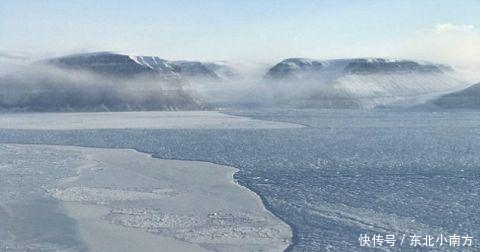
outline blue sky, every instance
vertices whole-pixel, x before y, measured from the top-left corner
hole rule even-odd
[[[450,52],[451,56],[446,58],[444,51],[452,47],[452,43],[461,48],[467,60],[480,56],[480,49],[475,44],[480,41],[480,0],[398,0],[328,1],[220,0],[198,1],[191,0],[157,1],[86,0],[82,1],[6,0],[0,2],[0,52],[19,52],[36,55],[60,54],[103,50],[127,52],[148,55],[157,55],[168,59],[227,60],[275,60],[290,57],[333,58],[358,57],[409,57],[447,61],[460,53]],[[442,44],[436,40],[446,40],[450,42]]]

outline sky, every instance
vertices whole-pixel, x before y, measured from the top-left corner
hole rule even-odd
[[[217,0],[201,1],[195,0],[157,1],[87,0],[1,0],[0,5],[0,57],[45,57],[53,55],[98,51],[113,51],[146,55],[154,55],[169,59],[208,60],[241,60],[274,61],[292,57],[318,58],[387,57],[419,59],[442,62],[480,62],[480,0],[474,0],[333,0],[329,1],[283,0]]]

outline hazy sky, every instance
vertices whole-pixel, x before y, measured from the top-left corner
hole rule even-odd
[[[87,0],[83,1],[65,0],[52,1],[40,0],[1,0],[0,5],[0,54],[24,54],[37,56],[102,50],[128,52],[145,55],[157,55],[167,59],[230,60],[276,60],[289,57],[329,58],[370,56],[412,58],[443,61],[480,61],[480,0],[400,0],[396,1],[382,0],[343,1],[339,0],[324,1],[286,0],[216,0],[200,1],[196,0],[154,1]]]

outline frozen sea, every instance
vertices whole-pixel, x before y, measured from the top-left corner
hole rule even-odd
[[[140,125],[120,127],[118,123],[133,124],[120,121],[116,122],[117,127],[101,126],[89,120],[90,127],[77,126],[47,127],[58,120],[55,114],[47,114],[47,124],[41,117],[25,123],[21,114],[12,115],[7,124],[0,123],[0,143],[67,145],[109,148],[130,148],[166,159],[206,161],[238,168],[235,178],[238,182],[257,193],[270,211],[290,225],[294,232],[293,243],[287,250],[303,252],[314,251],[431,251],[479,251],[478,239],[480,235],[480,112],[430,112],[319,110],[272,110],[268,111],[233,111],[228,113],[244,119],[228,123],[228,127],[216,124],[186,127],[179,121],[168,126],[144,128]],[[427,235],[441,236],[457,235],[473,237],[472,247],[439,245],[433,247],[411,246],[409,237],[415,235],[423,237]],[[361,247],[359,241],[360,234],[396,235],[397,243],[392,247]],[[403,245],[398,244],[404,234],[407,238]],[[285,122],[284,126],[269,125],[275,122]],[[252,126],[252,121],[261,125],[257,127]],[[128,122],[129,116],[121,115]]]

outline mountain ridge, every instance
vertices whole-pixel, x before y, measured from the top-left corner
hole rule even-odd
[[[451,90],[463,84],[453,68],[445,65],[413,60],[374,58],[363,58],[320,60],[301,58],[289,58],[278,63],[268,70],[264,77],[265,84],[264,89],[271,91],[270,102],[276,105],[301,108],[375,108],[403,98]]]
[[[220,81],[228,79],[221,71],[225,71],[225,66],[212,62],[205,62],[186,60],[168,60],[155,56],[142,56],[133,54],[110,52],[112,51],[101,51],[103,52],[81,53],[57,57],[40,61],[40,62],[66,68],[92,71],[100,74],[115,75],[122,75],[122,77],[127,77],[139,74],[147,73],[160,75],[165,78],[178,79],[203,79],[211,81]]]
[[[103,106],[101,99],[108,96],[114,110],[181,108],[200,108],[209,103],[215,104],[221,101],[220,106],[235,106],[239,104],[301,108],[353,108],[370,109],[378,107],[385,107],[408,99],[412,101],[421,100],[411,98],[433,94],[444,94],[457,90],[465,84],[451,66],[428,62],[400,59],[376,58],[361,58],[320,60],[305,58],[289,58],[273,65],[258,78],[246,78],[227,62],[206,62],[186,60],[171,61],[155,56],[143,56],[105,51],[76,54],[42,60],[36,63],[41,66],[53,66],[49,73],[53,74],[40,73],[41,79],[30,80],[31,83],[38,83],[42,92],[58,92],[55,88],[61,85],[62,95],[74,92],[85,93],[82,89],[83,83],[88,83],[87,88],[91,88],[90,93],[98,85],[104,94],[100,97],[96,97],[95,103]],[[28,87],[32,87],[24,77],[0,78],[0,84],[11,89],[18,88],[5,82],[17,82],[26,87],[20,92],[26,92],[27,101],[34,96],[35,102],[29,104],[43,103],[40,96],[28,93]],[[111,93],[130,97],[131,102],[123,105],[115,104],[123,100],[118,96],[111,97]],[[166,97],[182,97],[184,103],[170,106],[174,100]],[[155,105],[154,94],[163,100],[162,105]],[[148,97],[148,102],[140,101],[135,97]],[[61,106],[61,104],[51,104],[48,106]],[[25,99],[17,98],[25,104]],[[62,73],[53,78],[58,71]],[[75,76],[82,77],[75,80]]]

